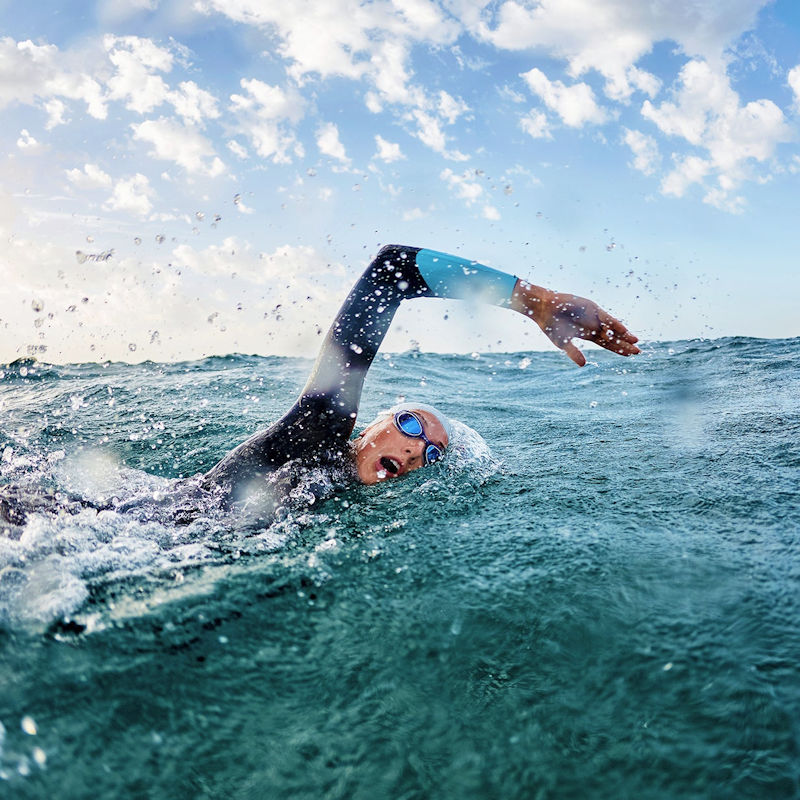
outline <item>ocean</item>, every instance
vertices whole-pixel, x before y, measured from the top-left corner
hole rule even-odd
[[[402,398],[435,404],[476,431],[440,464],[374,487],[328,484],[325,493],[300,488],[267,523],[214,509],[185,525],[171,519],[170,496],[177,482],[210,468],[231,448],[289,408],[312,367],[307,359],[233,355],[183,363],[49,365],[27,360],[0,367],[0,486],[58,498],[62,512],[37,511],[20,524],[0,524],[0,796],[11,798],[271,798],[423,800],[429,798],[798,798],[800,790],[800,340],[726,339],[643,344],[643,354],[626,360],[593,349],[583,370],[559,353],[437,355],[414,352],[379,356],[366,381],[359,426]],[[83,497],[102,509],[79,507]]]

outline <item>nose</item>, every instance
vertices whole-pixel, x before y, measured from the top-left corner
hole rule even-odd
[[[411,458],[416,459],[422,459],[426,445],[422,439],[417,439],[406,444],[405,451],[406,453],[410,454]]]

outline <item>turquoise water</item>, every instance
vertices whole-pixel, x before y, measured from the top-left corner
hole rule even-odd
[[[301,487],[271,526],[257,526],[213,510],[187,526],[170,523],[164,504],[176,480],[209,468],[225,451],[289,407],[311,366],[307,360],[234,356],[181,364],[51,366],[21,362],[3,368],[0,383],[0,483],[88,498],[135,509],[32,514],[25,525],[0,528],[0,789],[2,797],[75,798],[788,798],[800,796],[800,415],[799,340],[727,339],[646,345],[641,357],[625,360],[595,351],[582,371],[558,353],[445,356],[412,353],[378,359],[366,382],[361,423],[402,396],[436,404],[477,431],[491,452],[477,439],[444,463],[380,487],[328,487],[319,500]]]

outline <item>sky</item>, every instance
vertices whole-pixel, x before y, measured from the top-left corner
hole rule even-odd
[[[84,0],[71,2],[0,0],[0,364],[28,355],[50,362],[180,360],[233,352],[312,356],[352,283],[383,244],[396,243],[452,252],[558,290],[589,296],[623,320],[645,341],[734,336],[791,337],[800,335],[800,223],[800,6],[793,0],[675,0],[644,3],[634,0]],[[412,346],[439,352],[521,352],[552,347],[533,324],[506,310],[443,300],[417,300],[401,307],[384,347],[398,352]]]

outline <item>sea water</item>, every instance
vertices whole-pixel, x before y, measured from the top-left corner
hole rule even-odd
[[[0,796],[30,798],[504,798],[792,798],[800,794],[800,340],[729,339],[650,344],[633,360],[595,351],[581,370],[559,353],[379,355],[367,379],[359,425],[402,398],[436,404],[477,432],[443,463],[373,487],[329,485],[324,493],[300,490],[272,521],[258,523],[215,508],[184,525],[171,520],[170,496],[179,481],[208,469],[231,447],[280,416],[294,400],[312,364],[304,359],[234,356],[177,364],[89,364],[58,367],[25,360],[0,368],[0,484],[59,498],[61,513],[34,512],[23,525],[0,525]],[[76,506],[76,497],[93,501],[101,510]]]

